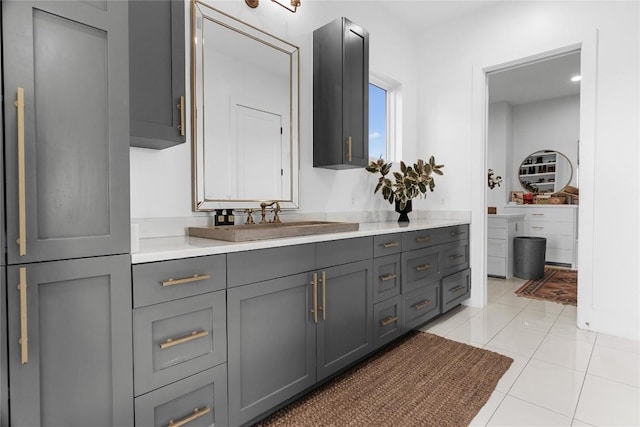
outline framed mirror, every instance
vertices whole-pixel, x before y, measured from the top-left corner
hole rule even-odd
[[[260,201],[277,200],[283,208],[298,208],[299,132],[299,48],[197,0],[192,0],[192,57],[192,145],[193,211],[208,211],[221,208],[255,208]]]
[[[545,193],[555,193],[560,191],[570,183],[573,175],[573,168],[571,163],[565,155],[557,151],[551,150],[542,150],[533,153],[523,159],[518,171],[518,179],[523,189],[529,192],[542,194]]]

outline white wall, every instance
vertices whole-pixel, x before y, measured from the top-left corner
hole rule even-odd
[[[418,137],[419,148],[433,152],[447,165],[448,179],[440,184],[447,199],[442,209],[472,210],[471,246],[473,285],[484,282],[486,267],[484,242],[486,231],[485,195],[486,153],[482,147],[486,108],[479,100],[486,101],[482,70],[512,63],[522,57],[531,57],[577,45],[583,49],[583,76],[581,99],[581,183],[578,323],[581,327],[628,337],[640,338],[639,236],[638,175],[639,107],[640,44],[638,2],[593,1],[549,2],[503,2],[475,14],[426,31],[420,37],[420,66],[421,76]],[[482,305],[486,297],[480,286],[474,286],[471,304]]]
[[[300,212],[335,212],[392,209],[379,195],[373,195],[376,177],[361,169],[339,171],[313,168],[312,75],[313,64],[312,47],[312,31],[336,18],[344,16],[368,30],[370,34],[370,72],[402,83],[403,103],[403,157],[412,160],[416,157],[417,63],[418,44],[403,25],[390,20],[372,3],[346,1],[342,2],[307,1],[293,14],[268,1],[262,1],[257,9],[249,9],[243,0],[228,1],[209,1],[211,5],[244,21],[300,47]],[[182,217],[194,215],[191,210],[191,148],[189,141],[185,144],[160,151],[131,148],[131,218],[159,218]]]
[[[514,172],[511,164],[512,142],[512,109],[509,103],[503,101],[490,104],[488,113],[487,134],[487,167],[493,169],[495,176],[501,176],[503,180],[501,185],[487,191],[487,206],[498,207],[498,213],[501,213],[501,208],[507,203],[512,186],[510,186]]]

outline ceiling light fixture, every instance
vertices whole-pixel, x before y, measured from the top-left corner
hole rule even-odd
[[[289,7],[284,4],[281,3],[277,0],[270,0],[275,3],[276,3],[287,10],[293,13],[296,13],[297,9],[297,8],[301,6],[301,1],[299,0],[290,0],[290,4],[292,8]],[[245,2],[249,7],[254,8],[258,7],[259,3],[259,0],[245,0]]]
[[[573,82],[577,82],[581,81],[581,75],[576,75],[572,77],[571,76],[571,81]]]

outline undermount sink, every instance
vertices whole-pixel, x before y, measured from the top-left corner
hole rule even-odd
[[[303,236],[307,235],[353,231],[359,230],[359,223],[326,221],[297,221],[295,222],[259,224],[249,224],[229,226],[205,227],[189,227],[188,232],[190,236],[237,242]]]

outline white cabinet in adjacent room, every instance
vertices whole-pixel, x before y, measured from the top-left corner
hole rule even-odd
[[[488,216],[487,247],[487,275],[510,279],[513,275],[513,255],[514,237],[524,235],[524,214],[492,214]]]

